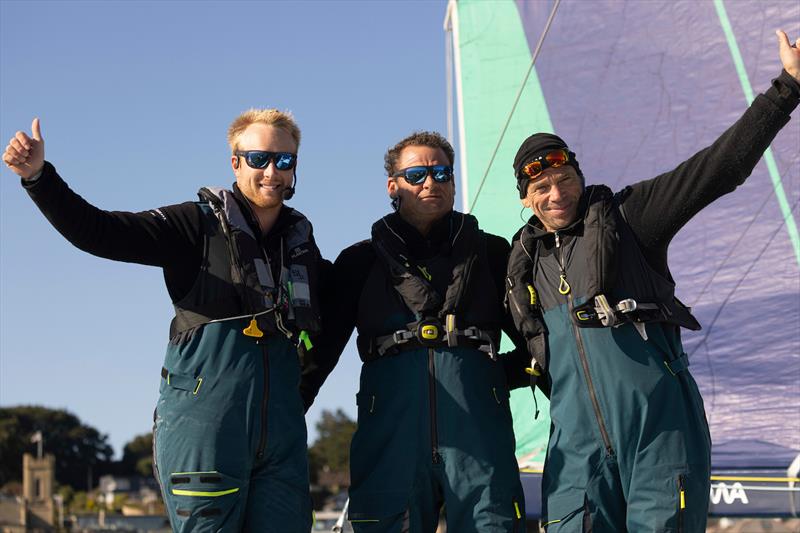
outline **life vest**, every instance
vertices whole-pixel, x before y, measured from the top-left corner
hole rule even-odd
[[[297,342],[304,341],[309,349],[309,336],[320,332],[319,306],[316,295],[318,252],[312,240],[312,225],[300,212],[292,210],[292,222],[282,234],[279,257],[269,257],[251,228],[232,192],[218,188],[201,188],[199,194],[205,234],[204,256],[197,279],[188,294],[174,305],[176,313],[171,325],[170,337],[174,339],[210,322],[250,317],[251,323],[249,336],[280,333]],[[270,261],[279,261],[279,279],[274,279]]]
[[[666,323],[692,330],[700,330],[700,325],[687,307],[676,298],[674,281],[656,272],[647,262],[625,217],[621,202],[627,190],[614,195],[607,186],[589,186],[584,193],[587,203],[583,220],[583,234],[574,237],[586,251],[587,267],[581,274],[587,287],[585,303],[570,310],[571,319],[579,327],[614,327],[631,321],[645,338],[643,324],[654,322]],[[549,353],[542,304],[533,279],[542,236],[535,236],[530,221],[513,240],[506,281],[507,299],[514,323],[525,339],[532,358],[532,368],[547,369]]]
[[[391,226],[393,214],[373,224],[371,242],[377,258],[367,277],[360,299],[356,324],[358,331],[357,346],[362,360],[368,362],[383,356],[422,346],[439,347],[471,346],[485,352],[494,359],[499,343],[503,312],[502,302],[492,279],[486,252],[486,234],[478,228],[477,220],[471,215],[453,212],[451,218],[451,235],[435,257],[424,262],[409,256],[407,244]]]

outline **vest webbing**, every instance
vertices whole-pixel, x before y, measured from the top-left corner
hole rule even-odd
[[[311,225],[302,214],[293,211],[294,222],[282,233],[280,248],[280,257],[269,258],[250,226],[233,194],[228,190],[216,188],[201,188],[199,206],[203,215],[206,240],[203,260],[198,278],[189,294],[175,305],[176,315],[171,328],[171,337],[194,329],[206,323],[244,317],[254,317],[260,329],[268,334],[280,332],[290,338],[298,338],[303,331],[314,334],[319,332],[319,314],[313,284],[316,279],[317,258],[311,238]],[[276,282],[270,259],[279,261],[276,270],[278,277]]]

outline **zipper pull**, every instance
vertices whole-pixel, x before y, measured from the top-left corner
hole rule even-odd
[[[247,336],[256,338],[260,338],[264,336],[263,331],[258,327],[257,322],[255,316],[253,316],[248,326],[244,330],[243,328],[243,333]]]
[[[558,248],[560,247],[560,239],[558,231],[555,231],[554,233],[555,243],[555,247]]]

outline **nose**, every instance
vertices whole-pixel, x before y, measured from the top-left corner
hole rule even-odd
[[[561,200],[563,196],[563,192],[560,184],[556,183],[551,185],[549,192],[549,197],[550,201],[556,201]]]
[[[263,172],[264,176],[269,177],[275,176],[278,170],[273,159],[271,159],[263,170]]]

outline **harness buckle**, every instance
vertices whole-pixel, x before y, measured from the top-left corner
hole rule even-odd
[[[440,343],[442,336],[442,327],[438,320],[432,319],[425,319],[427,320],[420,321],[414,334],[419,342],[424,346],[434,346]]]
[[[630,313],[636,311],[638,307],[637,303],[633,298],[628,298],[620,301],[615,307],[618,312],[625,313]]]

